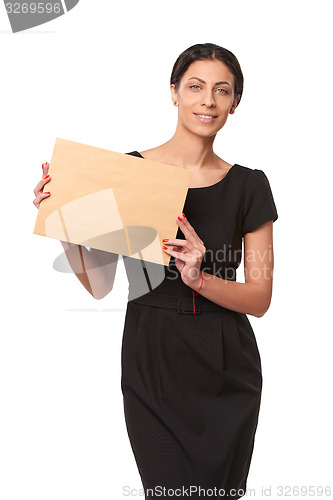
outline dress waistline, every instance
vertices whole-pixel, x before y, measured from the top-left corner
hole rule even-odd
[[[181,298],[168,296],[158,295],[153,295],[149,292],[148,294],[138,297],[128,302],[131,302],[156,307],[172,309],[176,310],[180,314],[200,314],[205,311],[213,311],[218,312],[225,311],[229,311],[229,310],[211,301],[198,300],[195,298],[195,303],[193,304],[193,298]]]

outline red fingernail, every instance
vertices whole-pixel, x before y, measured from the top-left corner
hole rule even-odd
[[[183,212],[182,215],[185,219],[186,217],[184,213]]]
[[[165,242],[169,241],[169,239],[164,239],[161,241]]]
[[[167,247],[163,245],[163,249],[167,250],[168,248]]]
[[[181,221],[182,220],[178,215],[178,220]]]
[[[45,176],[44,179],[45,179],[49,178],[49,174]]]
[[[43,192],[43,194],[50,194],[50,192]]]

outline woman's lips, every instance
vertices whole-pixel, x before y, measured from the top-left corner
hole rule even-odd
[[[203,118],[203,116],[198,115],[200,114],[195,114],[195,115],[201,122],[206,123],[212,123],[216,118],[217,117],[209,118]]]

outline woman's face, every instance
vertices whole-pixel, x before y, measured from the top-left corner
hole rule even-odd
[[[218,60],[203,60],[192,63],[182,77],[177,91],[174,90],[174,84],[171,85],[172,100],[177,102],[179,106],[178,119],[184,126],[199,135],[209,136],[214,135],[224,126],[229,114],[233,114],[238,101],[235,97],[234,92],[234,76],[226,65]],[[205,119],[198,115],[209,115],[215,117]]]

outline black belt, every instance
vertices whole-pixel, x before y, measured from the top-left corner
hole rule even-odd
[[[134,299],[130,301],[135,303],[157,307],[172,309],[176,310],[180,314],[200,314],[205,311],[213,311],[218,312],[225,311],[228,310],[211,301],[207,301],[199,300],[195,299],[195,309],[193,306],[193,298],[175,298],[168,296],[156,295],[152,295],[150,293]]]

